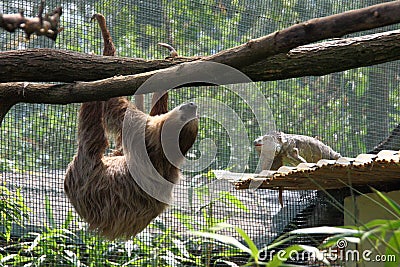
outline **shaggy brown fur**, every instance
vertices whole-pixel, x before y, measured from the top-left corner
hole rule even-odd
[[[82,217],[89,223],[89,229],[96,230],[102,235],[112,240],[119,237],[127,238],[132,237],[141,231],[157,216],[165,209],[167,205],[151,197],[138,186],[128,169],[125,156],[117,156],[107,157],[103,156],[108,144],[104,128],[103,114],[105,102],[90,102],[82,104],[79,116],[78,139],[78,152],[68,167],[65,179],[65,192],[78,213]],[[122,114],[124,109],[128,107],[137,121],[146,124],[145,141],[148,155],[158,173],[170,182],[175,183],[179,180],[180,172],[178,168],[171,164],[165,156],[161,143],[161,130],[166,120],[172,120],[178,124],[183,122],[180,118],[186,110],[178,107],[168,113],[158,116],[149,116],[138,110],[128,102],[121,104],[122,109],[118,110],[118,102],[108,106],[114,109],[111,113]],[[183,156],[194,142],[197,134],[199,120],[195,117],[185,125],[180,133],[179,144]],[[189,115],[193,114],[193,107],[189,107]],[[166,189],[160,187],[161,191]],[[129,148],[124,148],[129,152]],[[190,103],[185,105],[194,105]]]
[[[161,131],[165,122],[172,122],[178,130],[188,119],[192,119],[184,126],[179,134],[179,146],[183,156],[190,148],[196,139],[198,127],[198,121],[195,115],[197,107],[192,103],[182,105],[165,114],[157,116],[149,116],[140,111],[124,97],[117,97],[104,102],[103,101],[83,103],[79,115],[78,138],[78,151],[67,170],[64,183],[65,192],[79,215],[89,223],[89,228],[112,240],[116,238],[129,238],[138,234],[157,216],[166,208],[167,204],[163,203],[149,195],[136,183],[134,179],[151,179],[146,172],[147,165],[141,157],[137,159],[136,166],[143,166],[144,177],[132,177],[131,172],[128,167],[127,159],[122,150],[122,130],[125,114],[128,109],[134,120],[133,127],[145,124],[145,136],[130,136],[126,138],[145,138],[146,150],[143,154],[147,154],[154,167],[160,175],[170,182],[175,183],[179,180],[180,172],[177,166],[170,163],[164,153],[161,143]],[[105,19],[100,13],[92,17],[97,19],[102,30],[105,46],[103,54],[108,55],[115,55],[115,49],[108,31],[105,25]],[[113,156],[105,157],[104,153],[108,146],[108,139],[106,135],[106,130],[114,135],[117,151]],[[124,147],[125,151],[129,154],[136,147]],[[159,101],[162,110],[165,105],[163,101]],[[179,157],[175,162],[182,162],[183,158]],[[166,188],[159,188],[164,192]]]
[[[115,147],[112,155],[119,156],[123,155],[122,142],[122,123],[128,103],[124,97],[117,97],[106,101],[104,108],[105,109],[104,114],[106,131],[115,141]],[[107,27],[105,18],[101,13],[97,13],[92,16],[91,21],[97,20],[97,21],[102,33],[104,45],[103,52],[103,56],[116,56],[116,49],[111,37],[111,35]],[[150,114],[152,116],[160,115],[168,112],[168,93],[164,91],[162,92],[153,94],[152,107]],[[144,109],[144,99],[143,95],[135,95],[135,101],[136,105],[142,112]],[[173,49],[176,53],[175,49],[166,47],[170,50]]]
[[[106,25],[106,21],[104,16],[101,14],[97,13],[92,16],[91,21],[97,20],[102,33],[104,44],[103,51],[103,55],[106,56],[116,56],[116,50],[109,31]]]
[[[168,112],[168,92],[164,91],[160,92],[157,92],[153,94],[152,101],[152,108],[149,114],[152,116],[159,115],[163,114]]]

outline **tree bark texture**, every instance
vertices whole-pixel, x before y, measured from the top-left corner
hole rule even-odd
[[[151,60],[123,57],[106,56],[93,55],[64,50],[44,49],[29,49],[27,50],[17,50],[0,52],[0,62],[2,62],[2,66],[0,70],[0,82],[16,82],[20,81],[35,82],[64,82],[91,81],[103,79],[119,75],[129,75],[147,72],[170,67],[180,63],[196,60],[198,58],[183,58],[171,60]]]
[[[400,31],[387,32],[360,37],[335,40],[298,47],[286,53],[279,54],[243,67],[238,69],[255,81],[267,81],[307,76],[319,76],[354,68],[388,62],[400,59]],[[0,72],[0,82],[67,82],[100,80],[118,75],[131,75],[171,67],[186,62],[190,62],[198,60],[211,61],[210,57],[179,57],[174,59],[158,60],[150,60],[122,57],[107,57],[62,50],[44,49],[32,49],[30,50],[8,51],[0,53],[0,61],[2,65]]]
[[[399,32],[386,33],[373,37],[369,36],[359,39],[355,38],[342,41],[334,41],[295,48],[312,42],[400,22],[400,1],[394,1],[330,16],[307,21],[257,39],[251,40],[245,44],[220,52],[214,55],[201,58],[202,60],[222,63],[239,69],[255,81],[264,81],[311,75],[321,75],[352,68],[385,62],[399,59]],[[194,73],[202,66],[197,62],[181,63],[196,60],[200,58],[185,58],[170,60],[146,61],[146,60],[86,55],[65,51],[45,50],[31,51],[13,51],[0,53],[0,60],[2,64],[0,71],[0,82],[9,82],[0,85],[0,98],[10,99],[14,102],[47,103],[55,103],[62,104],[106,99],[110,97],[133,94],[144,81],[156,73],[169,74],[178,75],[181,67]],[[99,80],[92,82],[78,82],[62,85],[36,84],[26,83],[30,81],[46,81],[65,82]],[[150,71],[156,69],[167,68],[175,64],[179,64],[179,68],[174,67],[166,70]],[[149,93],[171,88],[153,88]],[[136,74],[127,76],[114,76],[123,74]],[[14,83],[10,81],[23,81],[23,83]],[[268,69],[268,65],[276,68]],[[102,80],[97,79],[112,77]]]
[[[0,61],[5,62],[0,75],[0,80],[12,79],[18,81],[31,80],[67,82],[74,78],[79,81],[107,77],[111,78],[89,82],[77,82],[63,85],[37,84],[26,82],[10,82],[0,84],[0,97],[6,97],[17,102],[46,103],[64,104],[78,102],[100,100],[122,95],[133,95],[143,82],[156,73],[177,75],[177,71],[181,68],[190,69],[195,75],[201,67],[201,61],[182,63],[193,58],[180,58],[176,60],[157,60],[149,61],[136,59],[87,55],[73,52],[44,49],[39,50],[0,52]],[[400,31],[393,31],[361,37],[330,41],[323,43],[304,46],[292,50],[287,54],[280,54],[239,69],[255,81],[264,81],[311,75],[322,75],[347,69],[364,66],[400,59]],[[179,63],[180,67],[158,70],[126,76],[116,76],[120,71],[124,74],[140,72],[144,69],[168,68]],[[20,72],[16,69],[19,64],[28,65],[33,74],[26,72],[25,67],[20,67]],[[164,89],[162,88],[153,88],[153,92]],[[17,62],[17,65],[7,64],[6,62]],[[25,74],[30,79],[24,79]]]
[[[257,61],[281,53],[285,53],[296,47],[304,45],[329,38],[334,38],[341,37],[347,34],[371,29],[393,24],[400,22],[400,1],[394,1],[364,8],[324,17],[312,19],[273,33],[266,36],[251,40],[244,44],[218,53],[209,57],[208,60],[226,64],[233,67],[238,68],[252,64]]]

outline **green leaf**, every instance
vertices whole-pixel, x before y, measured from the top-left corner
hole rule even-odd
[[[299,252],[303,250],[303,247],[298,245],[294,245],[282,250],[281,250],[274,255],[272,259],[268,264],[268,267],[278,267],[282,265],[283,263],[287,261],[287,260],[293,252]]]
[[[223,191],[219,192],[219,193],[223,202],[232,204],[237,208],[246,211],[244,212],[249,212],[249,210],[246,205],[235,196],[230,193],[231,192]]]
[[[400,205],[393,200],[387,196],[385,195],[381,192],[375,189],[373,189],[378,196],[383,200],[395,211],[397,215],[397,219],[400,219]]]
[[[72,210],[68,210],[67,216],[62,226],[63,227],[61,228],[68,229],[74,217],[73,216]]]
[[[248,253],[248,254],[252,255],[252,251],[241,243],[236,239],[234,237],[228,236],[212,233],[196,231],[190,231],[189,234],[201,237],[212,239],[216,240],[225,244],[231,245],[239,249],[244,252]]]
[[[218,223],[211,227],[210,230],[214,232],[222,230],[232,228],[230,229],[236,228],[233,225],[225,222],[221,222],[219,223]]]
[[[48,221],[50,225],[50,228],[56,228],[56,224],[54,218],[53,211],[51,205],[51,203],[48,197],[49,196],[45,196],[45,208]]]
[[[359,244],[361,240],[359,237],[350,236],[346,234],[339,234],[341,235],[337,235],[330,237],[328,237],[323,244],[323,247],[327,248],[329,247],[336,246],[339,241],[341,240],[345,240],[351,243]]]
[[[8,261],[13,259],[19,255],[17,254],[9,254],[11,255],[6,255],[8,256],[3,257],[0,259],[0,263],[7,263]],[[1,254],[0,257],[2,256]]]
[[[385,256],[386,258],[385,265],[383,266],[388,267],[398,267],[400,264],[400,231],[396,231],[390,239],[386,248]]]
[[[240,266],[235,263],[230,261],[228,261],[219,259],[215,261],[215,265],[216,264],[220,262],[225,264],[231,267],[238,267]]]
[[[25,252],[29,252],[28,253],[33,251],[38,245],[41,240],[41,236],[42,237],[40,234],[36,233],[31,233],[29,234],[36,235],[36,238],[34,240]]]
[[[382,227],[380,226],[385,225],[389,223],[392,225],[399,225],[400,227],[400,221],[398,220],[391,220],[377,219],[368,222],[361,227],[364,229],[369,229],[377,227]]]
[[[393,254],[398,254],[396,255],[400,256],[400,230],[396,231],[395,231],[389,240],[387,250],[388,253],[388,251]],[[400,258],[398,257],[399,259],[397,260],[400,260]]]
[[[256,263],[258,262],[259,252],[258,248],[248,235],[246,234],[244,230],[238,227],[235,227],[236,230],[244,240],[250,248],[252,257],[255,259]]]

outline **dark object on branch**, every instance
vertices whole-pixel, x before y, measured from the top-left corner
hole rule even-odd
[[[0,14],[0,27],[4,29],[9,32],[15,32],[15,30],[19,28],[21,24],[25,22],[26,18],[24,16],[23,11],[19,11],[21,12],[17,14]]]
[[[45,36],[55,41],[59,32],[63,31],[63,28],[59,28],[59,24],[62,13],[62,8],[60,7],[55,8],[51,13],[47,13],[43,18],[44,1],[41,1],[39,8],[38,16],[33,18],[25,17],[22,10],[17,14],[0,14],[0,27],[4,29],[9,32],[15,32],[16,29],[22,29],[26,34],[26,39],[29,40],[31,35],[34,33],[39,36]]]
[[[392,130],[391,134],[375,147],[374,148],[372,151],[368,152],[368,154],[377,154],[382,150],[400,150],[400,124],[399,124]]]

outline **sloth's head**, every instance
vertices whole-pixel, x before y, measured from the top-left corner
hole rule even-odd
[[[190,102],[178,106],[170,112],[174,115],[169,117],[170,119],[172,118],[177,129],[180,128],[179,135],[179,146],[182,154],[185,155],[187,151],[188,151],[195,141],[197,136],[198,130],[198,125],[197,106],[194,102]]]
[[[163,140],[162,146],[166,149],[168,149],[173,152],[175,148],[173,147],[177,140],[179,140],[179,147],[183,156],[188,151],[195,141],[198,133],[198,128],[197,105],[192,102],[177,106],[167,113],[155,116],[149,116],[148,118],[146,136],[147,134],[147,145],[149,146],[157,144],[161,144],[161,140]],[[172,146],[171,149],[167,147]]]
[[[197,106],[194,102],[190,102],[177,106],[173,111],[177,113],[179,118],[182,122],[186,123],[194,119],[197,119]]]

